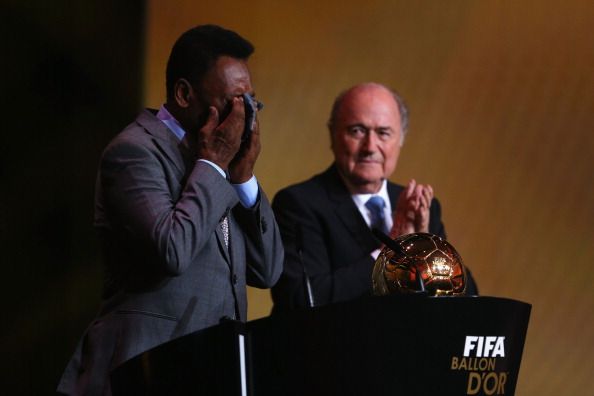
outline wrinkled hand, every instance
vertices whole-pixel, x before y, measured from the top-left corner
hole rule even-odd
[[[413,178],[408,184],[405,190],[399,197],[394,215],[394,223],[390,235],[393,238],[403,235],[418,232],[429,232],[430,206],[434,195],[432,187],[429,185],[417,184]]]
[[[261,146],[258,120],[256,119],[253,129],[249,139],[243,143],[239,151],[230,163],[229,170],[230,179],[232,183],[237,184],[243,183],[247,181],[252,177],[255,164],[261,150]]]
[[[242,99],[238,98],[233,98],[231,112],[219,126],[219,114],[216,108],[212,106],[209,109],[208,119],[205,124],[200,130],[198,134],[198,158],[210,161],[221,167],[225,172],[229,167],[231,162],[238,152],[241,144],[241,137],[244,126],[244,105]]]
[[[431,203],[434,196],[433,188],[429,185],[416,184],[415,191],[413,195],[415,198],[416,215],[415,220],[415,232],[422,232],[429,233],[430,209]]]

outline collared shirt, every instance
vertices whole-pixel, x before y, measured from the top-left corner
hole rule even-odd
[[[391,229],[393,225],[392,210],[390,201],[387,190],[387,182],[384,178],[380,191],[375,194],[354,194],[351,196],[355,204],[369,227],[371,227],[371,220],[370,213],[369,209],[365,206],[366,202],[374,195],[380,196],[385,202],[384,213],[387,228]]]
[[[232,184],[237,194],[242,205],[247,208],[253,207],[257,203],[259,190],[256,177],[253,174],[252,177],[246,182],[239,184]],[[163,104],[156,115],[159,120],[164,123],[173,134],[181,141],[184,137],[186,133],[181,125],[171,114]],[[220,173],[222,177],[226,178],[226,173],[220,166],[210,161],[203,159],[198,159],[198,161],[204,162],[210,165]]]
[[[368,200],[374,195],[380,196],[385,201],[384,214],[385,221],[388,230],[391,230],[393,225],[392,209],[387,189],[387,180],[384,179],[380,190],[375,194],[353,194],[351,197],[368,226],[371,227],[371,218],[369,209],[365,205]],[[380,252],[379,248],[370,253],[374,260],[376,259]]]

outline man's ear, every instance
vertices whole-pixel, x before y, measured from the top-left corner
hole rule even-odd
[[[189,107],[191,100],[194,95],[193,89],[190,83],[184,78],[179,78],[176,82],[174,86],[174,98],[177,104],[181,108],[185,108]]]

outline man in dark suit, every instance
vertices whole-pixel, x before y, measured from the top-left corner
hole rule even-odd
[[[253,51],[252,45],[235,33],[216,26],[208,25],[194,28],[183,34],[174,45],[167,66],[167,101],[158,111],[147,109],[109,144],[103,153],[97,178],[95,222],[102,244],[106,276],[102,306],[96,319],[86,331],[62,378],[58,391],[68,394],[110,394],[109,372],[127,359],[174,338],[214,325],[225,319],[247,320],[246,284],[267,289],[277,281],[282,271],[283,251],[279,231],[269,204],[253,175],[253,169],[260,151],[259,127],[256,120],[248,126],[245,120],[244,94],[254,95],[246,61]],[[253,131],[242,143],[245,128]]]
[[[393,237],[415,232],[429,232],[445,238],[445,230],[441,218],[440,204],[433,196],[433,187],[410,181],[406,187],[386,181],[395,169],[408,124],[408,111],[402,99],[394,92],[381,84],[368,83],[355,86],[341,94],[335,101],[328,124],[335,161],[326,171],[306,181],[281,190],[274,198],[273,207],[285,246],[285,265],[281,279],[272,290],[275,311],[310,305],[320,305],[372,295],[372,269],[381,247],[370,231],[371,226],[382,229]],[[469,274],[467,294],[477,294],[476,287]],[[309,279],[311,294],[307,292],[305,279]]]

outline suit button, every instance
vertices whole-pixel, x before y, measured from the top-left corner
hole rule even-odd
[[[232,281],[233,285],[237,285],[238,281],[238,278],[236,274],[233,274],[232,277]]]

